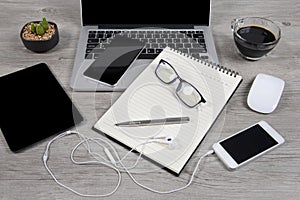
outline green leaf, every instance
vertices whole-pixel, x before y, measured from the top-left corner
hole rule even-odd
[[[41,36],[44,35],[45,31],[42,25],[41,24],[41,23],[37,25],[36,28],[36,33]]]
[[[49,28],[48,22],[47,21],[45,17],[43,17],[42,20],[41,25],[43,26],[44,30],[48,30]]]
[[[36,33],[36,28],[34,23],[31,23],[31,31],[32,33]]]

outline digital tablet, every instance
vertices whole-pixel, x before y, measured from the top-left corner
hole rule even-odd
[[[3,134],[10,149],[14,152],[16,152],[27,147],[52,135],[60,133],[71,128],[83,120],[82,116],[53,74],[45,63],[41,63],[0,77],[0,90],[1,94],[0,99],[0,127]]]

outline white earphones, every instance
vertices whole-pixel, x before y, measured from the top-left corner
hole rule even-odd
[[[161,194],[166,194],[171,193],[182,190],[188,187],[191,183],[202,159],[207,156],[214,153],[212,150],[208,151],[207,153],[200,157],[189,181],[185,186],[173,190],[165,191],[159,191],[151,188],[142,184],[137,181],[129,170],[135,167],[142,155],[143,151],[141,151],[134,165],[130,167],[126,167],[122,162],[127,156],[130,153],[134,150],[139,146],[143,145],[143,146],[149,143],[156,143],[170,145],[174,144],[174,139],[171,135],[159,134],[152,137],[147,140],[147,141],[140,144],[133,148],[128,152],[127,152],[123,158],[120,158],[116,150],[111,143],[101,138],[89,138],[75,131],[67,131],[55,137],[47,143],[46,149],[43,156],[43,163],[46,169],[49,173],[55,182],[62,187],[80,196],[85,197],[104,197],[109,196],[116,192],[120,185],[122,176],[120,171],[125,171],[132,180],[135,183],[141,187],[150,191]],[[71,152],[70,157],[73,163],[78,165],[95,164],[99,164],[104,165],[116,171],[118,175],[118,181],[116,185],[112,191],[108,193],[104,194],[83,194],[67,186],[62,183],[56,178],[54,174],[48,166],[47,162],[49,159],[49,153],[51,144],[56,140],[63,138],[63,137],[72,134],[78,135],[81,141],[75,146]],[[74,158],[74,153],[82,144],[86,144],[85,148],[89,151],[87,152],[96,160],[84,161],[76,161]],[[98,153],[92,151],[90,147],[90,142],[93,142],[103,148],[104,152],[109,160],[106,159]],[[109,148],[105,147],[102,143],[106,144]],[[108,149],[111,148],[113,152]],[[100,141],[103,143],[98,142]],[[105,162],[101,161],[104,160]]]

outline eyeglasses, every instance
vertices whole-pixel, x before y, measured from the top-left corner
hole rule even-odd
[[[173,66],[165,60],[161,59],[155,70],[156,75],[162,82],[166,84],[170,84],[174,83],[178,78],[179,82],[179,83],[176,90],[176,94],[179,99],[187,106],[191,108],[195,107],[196,106],[201,103],[206,103],[206,101],[199,91],[198,92],[197,88],[190,83],[180,77]]]

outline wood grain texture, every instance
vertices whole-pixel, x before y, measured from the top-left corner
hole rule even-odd
[[[215,156],[205,159],[192,185],[188,188],[175,194],[165,195],[159,195],[144,190],[136,185],[124,174],[120,189],[112,196],[106,199],[215,199],[221,200],[238,199],[250,200],[255,199],[267,200],[296,199],[300,197],[300,130],[299,126],[300,110],[299,104],[300,100],[300,4],[298,0],[279,1],[275,0],[255,0],[251,1],[241,0],[212,0],[212,18],[211,23],[216,47],[221,64],[239,71],[244,80],[200,146],[179,177],[175,177],[146,161],[142,161],[138,166],[138,170],[155,170],[155,173],[135,174],[136,178],[146,185],[157,189],[166,190],[182,186],[187,182],[196,163],[197,157],[208,150],[214,142],[227,136],[260,120],[266,120],[285,137],[286,143],[281,147],[269,153],[252,163],[232,172],[227,170]],[[89,136],[103,136],[91,130],[92,126],[96,121],[111,105],[114,94],[108,93],[72,93],[69,84],[80,27],[80,19],[79,0],[70,0],[66,1],[56,0],[26,0],[22,1],[14,0],[0,0],[0,75],[41,62],[45,62],[49,65],[64,87],[78,106],[85,118],[85,122],[78,127],[79,131]],[[42,156],[48,139],[18,154],[11,153],[1,133],[0,135],[0,199],[83,199],[56,185],[44,168],[42,162]],[[83,192],[90,193],[103,193],[108,192],[115,186],[117,177],[114,171],[102,166],[76,167],[70,164],[69,153],[78,140],[75,136],[69,136],[55,143],[51,149],[50,166],[61,181]],[[245,16],[257,16],[266,17],[276,22],[282,30],[282,38],[278,45],[268,57],[256,62],[244,61],[235,51],[230,28],[230,23],[232,19]],[[254,77],[259,73],[271,74],[285,80],[286,84],[282,98],[278,107],[272,114],[264,115],[251,111],[246,104],[247,95]],[[45,54],[35,54],[25,49],[19,37],[19,32],[24,23],[41,18],[45,15],[48,20],[56,22],[59,26],[60,42],[56,48]],[[114,144],[122,156],[127,151],[122,147]],[[127,163],[134,163],[137,155],[130,155]],[[84,159],[85,152],[81,151],[78,159]]]

